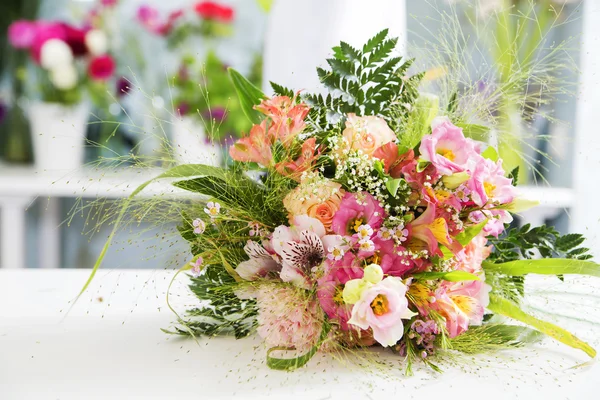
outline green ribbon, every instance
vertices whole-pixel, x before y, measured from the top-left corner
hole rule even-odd
[[[306,353],[300,356],[293,358],[281,358],[271,357],[271,353],[275,351],[292,351],[297,350],[293,347],[289,347],[279,346],[271,348],[267,351],[267,365],[272,369],[276,370],[291,371],[306,365],[309,360],[315,355],[327,337],[330,330],[330,324],[324,321],[322,328],[321,334],[316,344]]]

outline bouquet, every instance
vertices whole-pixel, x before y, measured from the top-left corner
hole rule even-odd
[[[595,349],[563,329],[526,313],[520,305],[524,292],[524,279],[530,274],[552,275],[577,274],[600,276],[600,266],[591,261],[580,234],[561,235],[549,226],[508,228],[514,214],[533,204],[518,197],[518,169],[506,172],[495,148],[464,136],[465,121],[453,121],[458,94],[443,108],[436,97],[418,90],[424,74],[408,75],[412,61],[391,55],[397,41],[382,31],[358,49],[342,41],[327,61],[331,69],[321,68],[317,71],[329,95],[299,93],[272,83],[276,96],[269,98],[233,69],[229,71],[244,110],[254,126],[228,150],[234,162],[228,169],[199,165],[180,165],[155,178],[172,179],[175,186],[198,195],[189,203],[181,201],[180,235],[191,244],[191,261],[180,269],[191,276],[190,288],[200,302],[181,317],[172,333],[195,336],[229,334],[240,338],[257,331],[267,345],[267,366],[288,371],[305,365],[315,353],[376,346],[384,347],[406,359],[408,374],[417,360],[437,370],[435,356],[449,350],[475,353],[519,346],[538,338],[540,332],[595,357]],[[114,229],[122,220],[132,199],[152,181],[140,186],[122,207]],[[114,235],[114,230],[92,273],[96,271]],[[516,326],[493,314],[524,323]]]
[[[42,100],[46,102],[59,103],[66,105],[73,105],[81,102],[82,92],[87,89],[92,98],[100,98],[106,90],[106,85],[115,72],[116,64],[108,48],[108,39],[105,31],[92,25],[79,27],[60,21],[46,21],[40,20],[34,21],[20,20],[12,23],[9,28],[8,35],[10,44],[15,48],[29,51],[37,72]],[[29,78],[24,70],[19,77],[24,80]]]

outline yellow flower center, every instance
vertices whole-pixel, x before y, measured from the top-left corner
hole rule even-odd
[[[388,300],[386,296],[380,294],[375,297],[375,298],[371,303],[370,305],[375,315],[380,316],[385,314],[389,311],[388,304]]]
[[[343,295],[343,291],[344,285],[337,285],[335,289],[335,293],[333,297],[333,301],[337,304],[339,305],[344,304]]]
[[[211,207],[209,210],[210,214],[213,215],[217,215],[218,213],[218,211],[216,207]]]
[[[381,260],[380,252],[378,251],[377,251],[373,254],[374,255],[366,260],[367,264],[368,265],[372,264],[376,264],[379,265]]]
[[[452,150],[446,149],[438,149],[436,153],[446,158],[451,161],[454,161],[456,157]]]
[[[336,247],[337,248],[334,248],[331,254],[335,257],[341,256],[342,254],[341,249]]]
[[[358,233],[359,231],[360,226],[364,224],[363,223],[362,219],[359,218],[354,221],[354,225],[353,227],[354,231]]]
[[[488,197],[492,197],[496,188],[496,185],[493,184],[488,182],[484,182],[484,184],[483,184],[485,192]]]

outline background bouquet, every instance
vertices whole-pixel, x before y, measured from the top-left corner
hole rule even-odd
[[[42,101],[46,102],[72,105],[80,103],[83,89],[88,89],[92,92],[101,93],[106,91],[105,84],[113,76],[116,66],[113,58],[108,51],[108,38],[103,30],[95,28],[91,23],[83,27],[78,27],[59,21],[32,21],[20,20],[11,24],[8,33],[10,43],[13,47],[29,51],[31,57],[38,73],[39,84]],[[27,73],[23,72],[22,79],[26,79]]]
[[[518,168],[506,173],[495,148],[465,137],[462,131],[469,123],[457,120],[460,94],[454,92],[447,104],[418,89],[423,74],[408,75],[411,62],[391,54],[397,43],[383,30],[359,49],[342,42],[328,61],[330,69],[318,68],[319,77],[330,93],[326,96],[298,93],[272,83],[276,96],[270,99],[233,69],[229,72],[247,116],[254,124],[248,133],[228,150],[235,163],[227,169],[197,164],[176,166],[155,179],[175,179],[174,186],[203,196],[181,204],[181,236],[191,244],[192,260],[180,270],[192,274],[191,289],[201,302],[179,319],[174,332],[189,335],[234,334],[238,339],[256,330],[268,346],[267,364],[274,369],[293,369],[304,365],[317,351],[332,352],[359,347],[381,345],[406,358],[408,374],[417,359],[437,370],[432,356],[450,350],[472,353],[514,347],[539,338],[538,331],[595,357],[596,350],[563,329],[529,315],[520,308],[526,274],[556,275],[577,274],[600,276],[600,267],[589,260],[581,235],[561,235],[549,227],[508,229],[512,215],[534,204],[517,197]],[[139,187],[123,206],[103,252],[95,266],[93,277],[130,203],[152,180]],[[512,318],[532,327],[509,325],[493,314]],[[275,354],[293,350],[292,355]]]

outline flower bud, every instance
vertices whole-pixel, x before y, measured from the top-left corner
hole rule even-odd
[[[364,275],[363,279],[368,282],[374,284],[376,284],[380,282],[383,278],[383,272],[380,266],[376,264],[371,264],[364,268]]]
[[[449,189],[454,189],[458,188],[461,184],[469,180],[470,176],[467,172],[459,172],[451,175],[447,175],[442,177],[442,181],[445,187]]]

